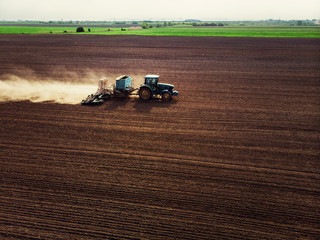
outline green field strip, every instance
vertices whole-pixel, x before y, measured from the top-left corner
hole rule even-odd
[[[35,27],[25,26],[0,26],[0,34],[83,34],[106,35],[131,35],[154,36],[195,36],[240,37],[265,37],[288,38],[320,38],[320,28],[310,28],[306,27],[296,28],[289,27],[287,28],[280,27],[278,28],[274,27],[270,28],[235,28],[213,27],[204,28],[192,27],[176,27],[154,28],[134,30],[128,29],[125,31],[121,31],[121,28],[112,28],[90,27],[91,32],[89,32],[87,27],[84,28],[86,32],[82,33],[76,33],[76,27],[41,27],[33,26]]]

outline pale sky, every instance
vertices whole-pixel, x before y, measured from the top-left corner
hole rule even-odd
[[[124,20],[183,20],[188,19],[213,20],[254,20],[277,19],[285,20],[298,19],[320,19],[320,0],[191,0],[193,1],[185,0],[0,0],[0,20],[40,20],[44,21],[55,20]]]

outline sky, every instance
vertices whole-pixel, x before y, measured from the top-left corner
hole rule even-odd
[[[37,20],[41,21],[60,20],[68,21],[73,20],[111,21],[118,20],[150,20],[169,21],[176,20],[197,19],[206,21],[225,20],[255,20],[278,19],[284,20],[311,19],[320,19],[320,0],[217,0],[120,0],[0,0],[0,20],[14,21],[17,20]]]

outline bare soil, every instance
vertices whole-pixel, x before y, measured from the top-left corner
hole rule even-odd
[[[4,78],[10,74],[42,80],[49,77],[60,81],[87,81],[89,74],[113,76],[124,74],[136,76],[136,81],[143,81],[143,75],[160,73],[162,82],[174,84],[180,95],[168,103],[157,99],[144,102],[135,97],[124,99],[113,99],[98,107],[50,103],[14,102],[0,103],[0,238],[5,239],[317,239],[320,235],[320,164],[319,160],[320,104],[320,39],[227,38],[193,37],[96,36],[0,35],[0,77]]]

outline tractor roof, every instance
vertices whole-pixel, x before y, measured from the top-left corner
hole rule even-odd
[[[159,75],[146,75],[145,78],[159,78]]]

